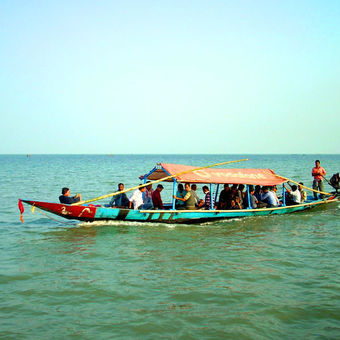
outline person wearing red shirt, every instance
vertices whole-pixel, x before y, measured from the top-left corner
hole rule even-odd
[[[324,186],[323,179],[326,174],[326,172],[324,168],[320,166],[320,161],[318,160],[315,161],[315,166],[312,170],[312,175],[314,178],[313,185],[313,189],[316,190],[320,191],[324,191]],[[314,196],[314,199],[317,199],[317,193],[315,192],[313,192]],[[325,196],[322,194],[320,194],[320,197],[321,199]]]
[[[152,193],[152,198],[154,209],[164,209],[163,203],[160,194],[164,187],[160,184],[158,184],[156,190],[155,189]]]

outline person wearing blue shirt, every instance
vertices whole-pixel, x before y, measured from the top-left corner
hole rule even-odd
[[[128,208],[129,206],[129,200],[126,194],[127,193],[123,193],[113,196],[109,204],[110,207],[115,207]],[[115,192],[118,192],[123,191],[124,189],[124,185],[123,183],[119,183],[118,186],[118,191]]]
[[[274,192],[269,191],[267,186],[262,188],[261,201],[267,203],[267,208],[274,207],[276,207],[278,204],[276,199],[273,193]]]
[[[62,189],[62,194],[59,198],[60,203],[65,204],[71,204],[76,203],[80,201],[81,201],[81,194],[76,194],[75,196],[71,197],[70,194],[70,189],[66,187],[65,187],[63,188]]]

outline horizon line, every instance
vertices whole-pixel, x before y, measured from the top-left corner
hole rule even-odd
[[[340,153],[1,153],[0,156],[8,156],[12,155],[21,156],[46,155],[104,155],[108,156],[129,155],[144,155],[142,156],[149,155],[340,155]]]

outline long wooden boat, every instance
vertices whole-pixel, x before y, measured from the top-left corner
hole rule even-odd
[[[91,222],[95,221],[104,220],[136,221],[145,222],[180,223],[199,223],[216,220],[257,216],[262,216],[291,213],[306,210],[320,205],[334,202],[339,200],[334,196],[324,199],[309,201],[303,204],[288,206],[282,206],[273,208],[253,209],[231,210],[139,210],[101,207],[81,205],[83,206],[76,206],[54,203],[25,200],[21,201],[43,210],[65,218]]]
[[[334,194],[326,198],[315,200],[310,196],[303,204],[286,206],[284,200],[282,205],[276,207],[257,209],[223,210],[217,210],[212,206],[210,210],[175,210],[175,200],[165,210],[139,210],[127,209],[88,204],[76,205],[71,205],[23,199],[19,201],[64,218],[91,222],[105,220],[175,223],[198,223],[216,220],[246,217],[261,216],[284,214],[307,210],[315,207],[339,201],[338,195]],[[266,185],[271,186],[285,183],[286,179],[275,174],[272,170],[266,169],[204,169],[183,174],[166,180],[173,182],[173,193],[175,193],[178,182],[210,184],[211,189],[210,192],[213,192],[212,185],[216,185],[215,190],[215,196],[217,199],[218,193],[219,185],[223,183],[253,185]],[[148,180],[156,181],[165,177],[188,170],[195,167],[173,164],[160,163],[149,172],[139,178],[145,182]]]

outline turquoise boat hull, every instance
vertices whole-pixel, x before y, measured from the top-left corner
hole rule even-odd
[[[26,200],[21,201],[43,210],[55,214],[64,218],[90,222],[107,220],[147,222],[176,223],[199,223],[217,220],[250,217],[287,214],[307,210],[319,206],[339,201],[336,196],[332,196],[331,198],[309,201],[303,204],[288,206],[284,206],[273,208],[253,209],[231,210],[136,210],[116,208],[110,208],[101,206],[85,205],[76,206],[56,203],[42,202]]]

